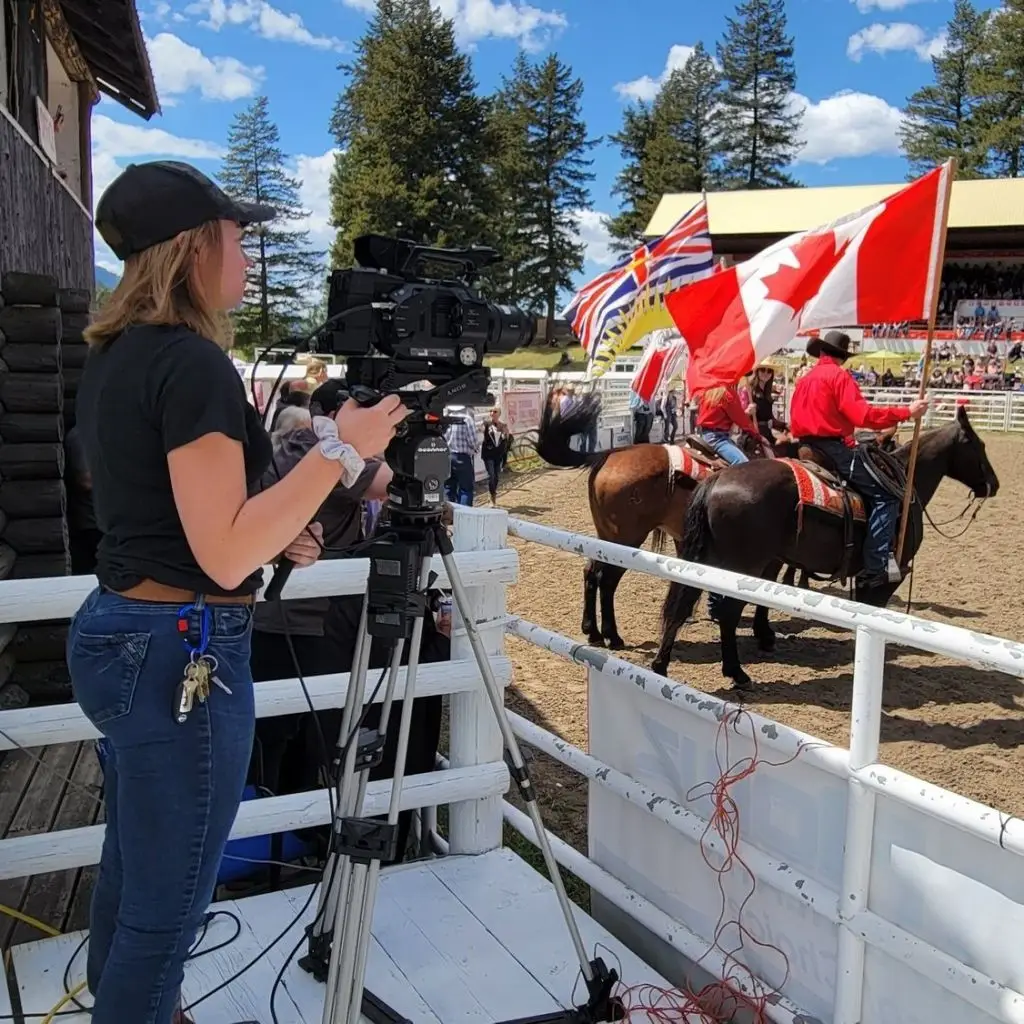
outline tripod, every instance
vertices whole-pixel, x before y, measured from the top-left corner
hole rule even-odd
[[[442,523],[436,472],[422,482],[396,474],[385,509],[388,520],[369,549],[370,568],[335,762],[337,802],[332,829],[332,847],[327,861],[317,914],[309,931],[308,952],[299,964],[326,984],[323,1024],[360,1024],[361,1014],[375,1024],[413,1024],[363,987],[381,862],[396,859],[398,821],[425,614],[429,614],[430,563],[434,552],[439,552],[487,693],[503,737],[511,777],[528,809],[586,984],[589,999],[581,1006],[506,1024],[591,1024],[624,1019],[622,1003],[611,994],[619,978],[600,958],[589,960],[546,834],[527,767],[504,709],[503,695],[475,625],[447,531]],[[380,763],[403,653],[408,646],[406,682],[400,718],[393,785],[386,821],[359,817],[370,770]],[[366,693],[372,637],[390,638],[393,645],[378,729],[364,730],[358,727]],[[442,437],[420,447],[420,454],[441,455],[437,441],[448,451]],[[424,505],[423,498],[432,491],[438,494],[434,508]]]

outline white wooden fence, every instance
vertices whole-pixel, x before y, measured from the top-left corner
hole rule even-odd
[[[753,938],[786,950],[791,972],[783,984],[780,960],[766,948],[749,945],[738,955],[751,969],[745,988],[768,994],[767,1014],[775,1022],[832,1021],[836,1024],[1024,1023],[1024,823],[877,763],[886,646],[899,645],[948,656],[987,671],[1024,678],[1024,645],[1008,640],[626,548],[508,518],[504,512],[458,508],[455,523],[457,558],[500,683],[508,684],[512,667],[502,645],[505,630],[588,671],[590,751],[579,750],[519,716],[511,717],[517,735],[590,779],[589,857],[554,839],[556,859],[592,887],[595,912],[661,971],[680,980],[696,960],[713,974],[729,970],[728,958],[713,944],[718,882],[699,851],[711,809],[706,798],[689,792],[705,779],[713,780],[719,726],[735,709],[722,701],[525,620],[505,616],[505,590],[516,578],[518,561],[505,536],[706,588],[852,631],[853,705],[848,752],[752,713],[734,739],[733,759],[753,754],[755,737],[764,757],[781,765],[764,764],[734,793],[743,823],[739,852],[758,886],[743,913]],[[402,808],[450,806],[448,836],[438,844],[454,854],[483,852],[500,844],[502,818],[531,838],[530,821],[500,797],[509,788],[498,732],[456,615],[452,664],[422,666],[417,693],[450,695],[451,746],[442,771],[407,779]],[[98,860],[102,826],[0,841],[0,879],[87,865]],[[0,583],[0,622],[71,616],[94,583],[90,577]],[[37,747],[96,736],[74,705],[0,712],[0,747]],[[327,794],[262,799],[241,807],[233,835],[241,837],[326,823]],[[292,575],[285,593],[290,597],[360,592],[366,579],[366,561],[326,562]],[[257,715],[298,713],[306,707],[298,679],[259,684]],[[341,707],[349,679],[344,673],[307,680],[315,707]],[[370,783],[365,813],[383,811],[391,784]],[[734,914],[745,893],[726,877],[724,896]],[[712,839],[705,856],[721,859],[725,851]],[[575,634],[573,619],[557,625]]]

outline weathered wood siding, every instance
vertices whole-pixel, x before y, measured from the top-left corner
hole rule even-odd
[[[0,274],[8,270],[49,274],[56,277],[60,287],[94,289],[94,259],[93,228],[91,219],[57,179],[51,169],[6,116],[0,113]]]

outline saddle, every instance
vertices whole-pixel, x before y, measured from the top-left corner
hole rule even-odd
[[[682,446],[688,449],[690,455],[695,461],[715,469],[724,468],[727,464],[716,452],[698,436],[694,434],[686,434],[682,440]]]
[[[858,528],[864,528],[867,518],[867,503],[859,493],[847,485],[822,453],[806,444],[799,444],[796,459],[786,459],[793,471],[799,495],[798,516],[802,518],[803,510],[809,506],[824,514],[843,519],[844,553],[839,571],[831,577],[817,576],[812,577],[828,582],[848,579],[855,552],[862,538],[858,537]],[[873,439],[857,443],[857,452],[864,468],[881,488],[902,504],[907,484],[905,468]],[[916,500],[912,503],[911,514],[918,508]]]

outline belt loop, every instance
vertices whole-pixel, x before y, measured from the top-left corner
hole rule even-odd
[[[206,595],[199,593],[196,594],[193,606],[195,610],[201,612],[206,606]]]

